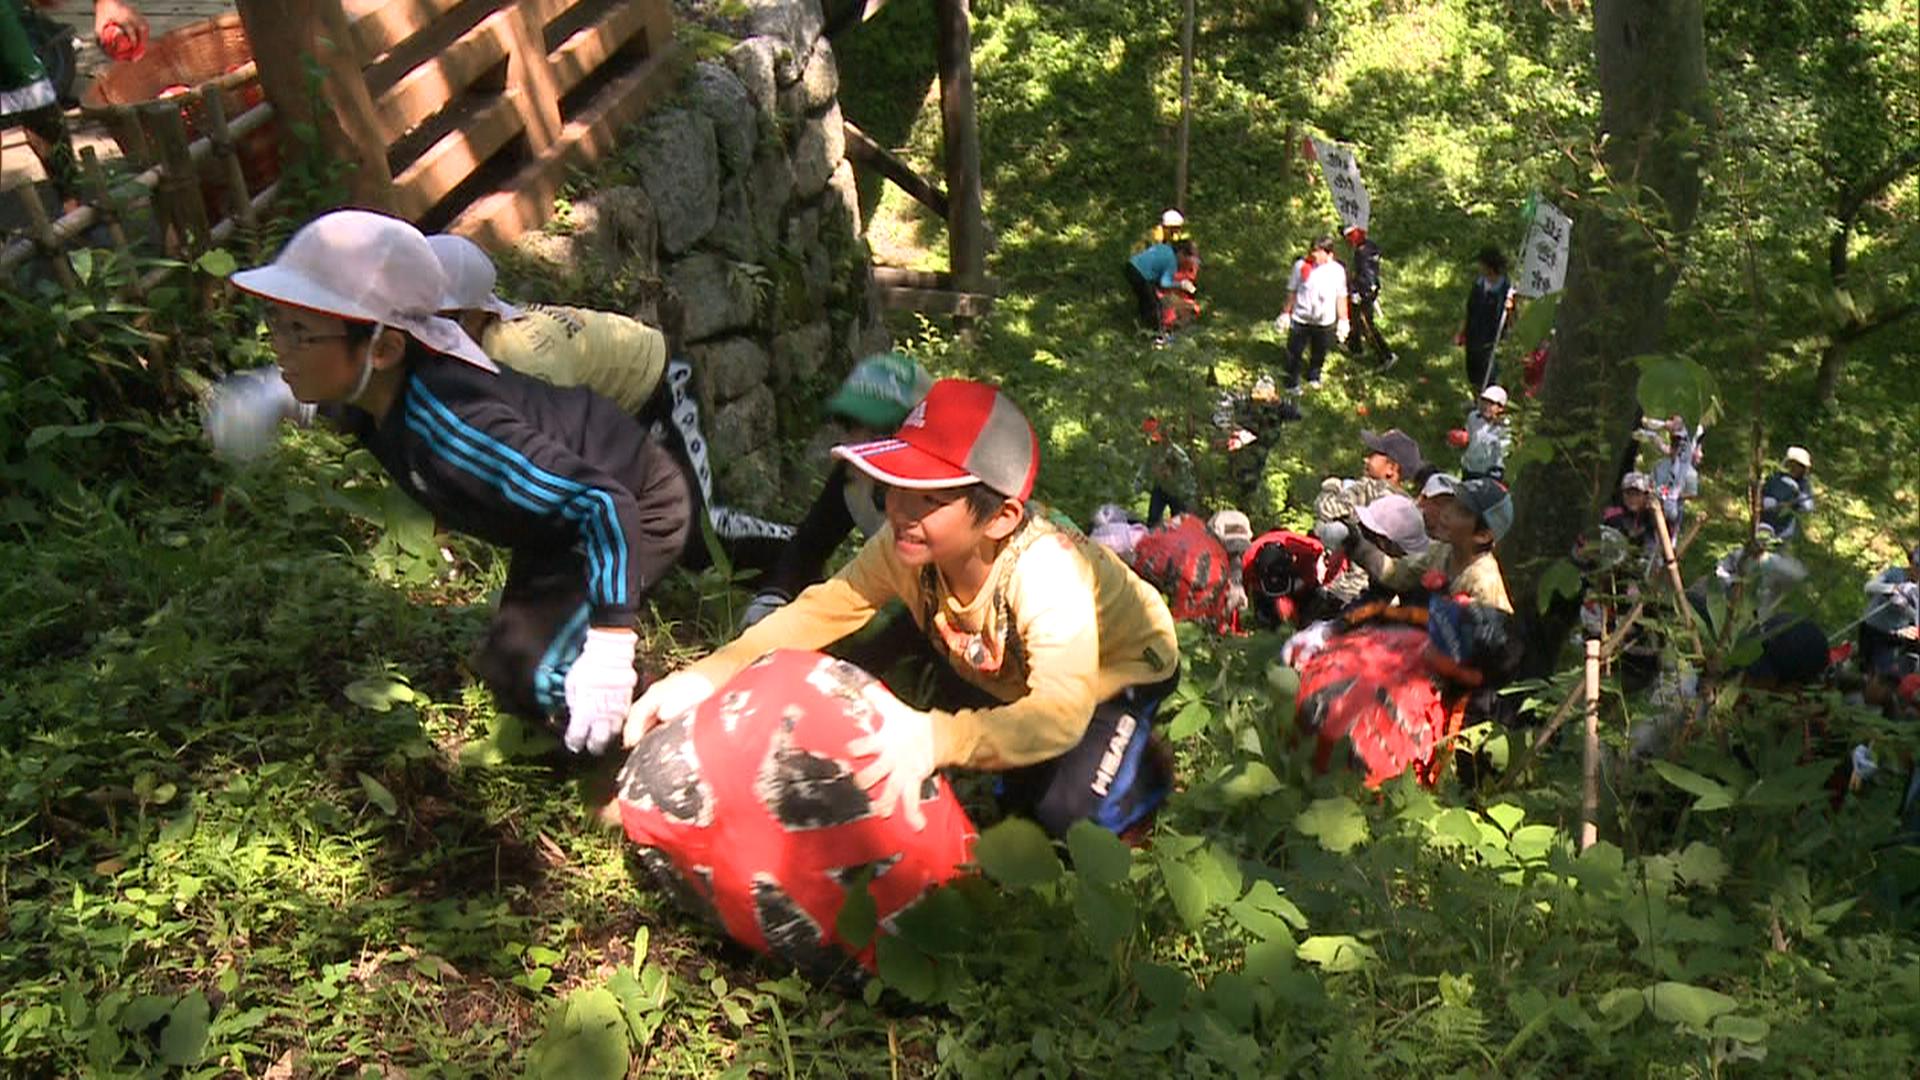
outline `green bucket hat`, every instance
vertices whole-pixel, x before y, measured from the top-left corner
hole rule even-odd
[[[891,432],[897,429],[914,406],[926,396],[934,381],[924,367],[916,361],[899,353],[883,353],[869,356],[858,364],[825,405],[829,413],[850,419],[880,432]]]

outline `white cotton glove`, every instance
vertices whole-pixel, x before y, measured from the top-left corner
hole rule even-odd
[[[1339,340],[1344,342],[1349,338],[1351,331],[1351,323],[1349,318],[1339,318],[1336,324],[1336,335]]]
[[[1235,612],[1246,610],[1250,604],[1250,600],[1243,583],[1239,581],[1234,581],[1229,584],[1227,601],[1226,606],[1228,611]]]
[[[1291,325],[1291,318],[1289,313],[1284,312],[1276,317],[1273,323],[1273,327],[1276,333],[1283,336],[1289,333]]]
[[[1762,510],[1772,510],[1778,508],[1779,502],[1776,498],[1768,497],[1762,497]]]
[[[306,422],[312,417],[313,407],[298,402],[277,367],[269,366],[227,376],[215,384],[208,392],[203,405],[203,425],[217,455],[228,460],[243,463],[257,459],[271,448],[277,439],[279,425],[284,421]]]
[[[751,627],[772,613],[790,602],[791,598],[783,591],[774,589],[760,591],[749,603],[742,616],[740,626],[742,631]]]
[[[1182,291],[1190,295],[1197,293],[1197,285],[1194,281],[1188,280],[1182,280],[1177,283]]]
[[[715,692],[715,686],[708,678],[691,670],[681,670],[652,683],[627,712],[622,744],[629,748],[635,746],[646,733],[660,723],[678,718],[690,712]]]
[[[608,748],[626,715],[638,680],[634,665],[637,637],[631,631],[589,628],[581,652],[570,667],[565,680],[565,695],[569,716],[563,742],[570,751],[600,754]]]
[[[884,687],[874,683],[863,694],[878,713],[882,724],[876,733],[847,743],[847,751],[854,757],[874,756],[875,761],[855,774],[855,784],[870,791],[877,815],[886,817],[903,804],[906,823],[915,833],[924,829],[926,822],[920,803],[920,788],[935,770],[934,729],[931,715],[906,705]]]

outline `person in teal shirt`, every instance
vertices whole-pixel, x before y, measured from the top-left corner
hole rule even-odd
[[[1136,301],[1138,314],[1142,324],[1157,334],[1161,333],[1160,304],[1157,290],[1179,287],[1191,293],[1195,287],[1192,281],[1176,282],[1174,275],[1182,262],[1196,257],[1196,250],[1192,240],[1181,240],[1171,243],[1156,243],[1130,257],[1125,267],[1125,274]]]

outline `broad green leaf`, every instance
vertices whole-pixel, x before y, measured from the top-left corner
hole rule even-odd
[[[1206,889],[1198,875],[1182,860],[1162,857],[1159,861],[1164,883],[1177,912],[1188,928],[1196,932],[1203,928],[1209,906]]]
[[[365,772],[358,772],[357,777],[362,788],[369,801],[375,805],[388,817],[396,816],[398,809],[397,801],[391,791],[377,780]]]
[[[1211,711],[1202,699],[1190,702],[1176,713],[1165,729],[1166,738],[1174,742],[1183,742],[1202,732],[1213,717]]]
[[[1075,872],[1083,879],[1097,885],[1114,885],[1127,881],[1132,865],[1132,850],[1111,832],[1083,819],[1075,823],[1067,832],[1066,841]]]
[[[1510,849],[1515,857],[1524,861],[1543,859],[1561,835],[1556,828],[1546,825],[1536,824],[1522,826],[1514,832],[1510,842]]]
[[[1257,941],[1247,946],[1243,968],[1246,972],[1265,983],[1271,985],[1294,969],[1295,944],[1290,937],[1285,940],[1278,939]]]
[[[1833,771],[1831,762],[1816,762],[1799,766],[1762,778],[1738,798],[1740,806],[1776,809],[1789,809],[1804,806],[1827,797],[1826,785]]]
[[[1530,352],[1552,331],[1559,298],[1557,293],[1529,300],[1511,330],[1511,337],[1522,354]]]
[[[122,1029],[132,1033],[139,1034],[163,1018],[169,1015],[175,1004],[175,999],[160,995],[144,995],[133,999],[119,1015],[118,1022]]]
[[[1210,844],[1191,859],[1191,864],[1206,893],[1208,907],[1218,907],[1231,902],[1240,895],[1245,880],[1237,858],[1233,853],[1214,843]]]
[[[1290,699],[1297,698],[1300,682],[1300,675],[1297,669],[1275,661],[1267,665],[1266,676],[1268,686],[1277,699]]]
[[[162,1059],[168,1064],[183,1067],[198,1064],[204,1057],[208,1035],[210,1007],[204,994],[197,990],[187,993],[173,1008],[160,1037],[159,1046]]]
[[[81,282],[86,283],[92,280],[94,265],[94,253],[92,249],[82,248],[73,250],[68,253],[68,261],[76,276]]]
[[[1643,992],[1628,988],[1617,988],[1603,995],[1597,1003],[1597,1010],[1605,1019],[1607,1031],[1622,1029],[1637,1020],[1646,1009],[1646,999]]]
[[[1433,832],[1436,837],[1459,842],[1469,847],[1477,846],[1481,840],[1480,827],[1472,811],[1463,808],[1455,807],[1442,812],[1433,821]]]
[[[879,975],[886,984],[914,1001],[925,1002],[931,998],[937,985],[933,959],[911,943],[897,936],[885,935],[880,938],[876,947],[876,959]]]
[[[1132,971],[1134,980],[1146,998],[1156,1006],[1165,1009],[1177,1008],[1184,1003],[1192,987],[1192,981],[1184,972],[1168,966],[1149,962],[1135,962]]]
[[[917,902],[894,916],[893,923],[898,933],[923,951],[933,955],[947,955],[962,952],[976,942],[977,934],[975,914],[966,899],[958,890],[948,887],[933,889]]]
[[[1063,869],[1051,842],[1036,823],[1022,818],[1009,818],[990,828],[981,835],[975,846],[975,859],[987,875],[1009,887],[1024,888],[1046,884],[1058,879]]]
[[[1297,930],[1305,930],[1308,926],[1308,919],[1295,903],[1270,882],[1265,880],[1255,882],[1248,890],[1245,900],[1263,910],[1280,917]]]
[[[376,712],[389,712],[395,703],[410,703],[416,699],[416,693],[406,683],[387,676],[376,676],[361,679],[347,685],[344,692],[350,702]]]
[[[1090,940],[1100,949],[1109,950],[1132,934],[1137,923],[1133,894],[1121,886],[1097,884],[1085,878],[1076,880],[1075,911]]]
[[[34,428],[27,436],[24,447],[27,451],[33,451],[57,439],[87,439],[99,434],[105,427],[104,422],[92,422],[83,424],[67,425],[49,425]]]
[[[1229,806],[1235,806],[1264,797],[1279,790],[1282,785],[1269,766],[1259,761],[1248,761],[1240,764],[1221,784],[1221,791]]]
[[[1692,808],[1699,811],[1726,809],[1734,805],[1734,793],[1730,787],[1668,761],[1656,761],[1651,764],[1655,771],[1669,783],[1685,792],[1697,796]]]
[[[1716,1017],[1710,1030],[1714,1036],[1747,1043],[1760,1043],[1766,1039],[1770,1031],[1770,1025],[1763,1019],[1727,1014]]]
[[[1237,1030],[1245,1031],[1251,1029],[1254,1021],[1255,1007],[1253,980],[1244,974],[1233,972],[1226,972],[1214,976],[1205,992],[1205,1001]]]
[[[224,248],[213,248],[204,253],[194,262],[194,266],[202,272],[214,277],[224,279],[229,277],[237,268],[236,258]]]
[[[1650,355],[1633,358],[1641,370],[1636,395],[1643,412],[1649,417],[1662,418],[1678,415],[1695,424],[1702,422],[1707,416],[1715,400],[1716,388],[1711,373],[1699,363],[1686,357]]]
[[[1285,920],[1262,907],[1243,898],[1228,905],[1227,912],[1240,926],[1261,940],[1293,941],[1293,936]]]
[[[1707,1032],[1715,1017],[1738,1008],[1738,1002],[1733,998],[1713,990],[1673,981],[1666,981],[1644,989],[1648,1006],[1657,1018],[1666,1022],[1682,1024],[1703,1033]]]
[[[631,1065],[627,1018],[616,995],[602,986],[574,991],[551,1013],[547,1030],[527,1052],[527,1077],[569,1076],[590,1080],[615,1080],[626,1075]]]
[[[1579,855],[1574,861],[1574,873],[1584,889],[1604,894],[1612,894],[1624,885],[1624,855],[1619,847],[1608,841],[1601,840]]]
[[[1699,886],[1710,891],[1716,889],[1730,871],[1727,861],[1717,848],[1696,840],[1680,853],[1677,864],[1677,871],[1681,878],[1690,884]],[[1823,764],[1822,769],[1830,768]]]
[[[1487,808],[1484,812],[1486,817],[1490,820],[1505,834],[1510,835],[1525,817],[1525,810],[1510,803],[1501,803]]]
[[[1584,588],[1579,569],[1568,559],[1562,558],[1549,565],[1542,573],[1537,586],[1538,610],[1543,614],[1558,600],[1579,598]]]
[[[1297,947],[1296,956],[1303,961],[1314,964],[1330,974],[1357,971],[1377,960],[1377,955],[1373,949],[1350,935],[1320,935],[1307,938]]]
[[[1360,807],[1350,798],[1342,796],[1317,799],[1295,818],[1295,828],[1303,834],[1315,838],[1323,849],[1336,853],[1345,853],[1367,840],[1369,835],[1368,823]]]
[[[877,927],[877,908],[869,887],[871,867],[860,872],[846,887],[845,898],[835,920],[835,934],[843,942],[856,951],[864,949],[872,940]]]

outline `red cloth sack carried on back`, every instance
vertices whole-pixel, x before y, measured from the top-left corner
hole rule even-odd
[[[1168,595],[1170,612],[1175,619],[1217,621],[1225,617],[1229,583],[1241,570],[1198,516],[1183,514],[1140,539],[1135,546],[1133,568],[1139,576]]]
[[[1314,765],[1318,772],[1327,772],[1342,741],[1348,745],[1345,759],[1365,775],[1365,784],[1372,789],[1414,767],[1425,769],[1432,764],[1436,750],[1444,741],[1447,716],[1445,703],[1424,657],[1429,641],[1427,630],[1413,625],[1379,623],[1365,625],[1335,636],[1301,668],[1296,722],[1301,732],[1316,738]]]
[[[872,733],[880,719],[861,694],[873,678],[853,665],[811,651],[781,650],[762,657],[721,687],[690,715],[659,725],[640,740],[620,773],[618,795],[622,823],[648,869],[678,903],[722,926],[736,941],[789,962],[821,980],[850,975],[849,959],[874,971],[874,943],[856,952],[839,939],[834,928],[851,881],[867,870],[880,928],[940,883],[953,879],[971,858],[976,829],[944,778],[935,776],[921,790],[924,831],[912,832],[899,810],[880,818],[853,775],[871,759],[856,760],[846,752],[846,743]]]

